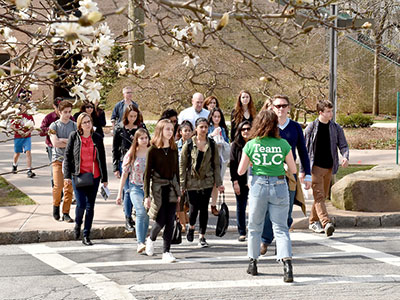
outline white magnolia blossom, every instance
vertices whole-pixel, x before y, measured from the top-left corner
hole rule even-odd
[[[30,91],[34,91],[39,89],[39,86],[37,84],[33,84],[33,83],[29,85],[29,89]]]
[[[127,63],[126,61],[122,61],[122,62],[117,61],[116,64],[116,65],[118,69],[118,73],[121,75],[125,75],[127,72]]]
[[[81,80],[85,80],[87,75],[94,77],[96,76],[96,64],[93,62],[92,62],[90,58],[86,57],[78,61],[77,65],[76,65],[79,70],[78,69],[78,73],[81,77]]]
[[[29,129],[33,127],[34,127],[34,122],[31,120],[25,119],[27,118],[22,118],[20,123],[22,127]]]
[[[133,72],[137,74],[139,74],[145,69],[145,65],[141,65],[139,66],[135,64],[137,63],[134,63],[133,68]]]
[[[101,34],[107,36],[112,36],[112,35],[111,31],[106,21],[98,26],[97,27],[94,32],[96,36],[99,36]]]
[[[58,23],[54,23],[52,26],[56,32],[56,37],[52,39],[54,43],[61,38],[70,43],[78,39],[86,45],[90,45],[91,43],[90,39],[86,36],[93,33],[93,27],[91,26],[83,27],[77,23],[71,22],[62,22]],[[71,18],[72,22],[75,18]]]
[[[32,16],[31,17],[28,13],[28,9],[20,9],[22,10],[18,11],[17,15],[23,20],[29,20]]]
[[[193,20],[190,24],[190,26],[194,35],[198,34],[199,31],[200,33],[203,29],[203,27],[202,23],[198,22],[193,22]]]
[[[5,42],[6,42],[6,46],[5,44],[4,49],[13,49],[17,48],[17,44],[18,42],[17,38],[13,36],[9,36]]]
[[[186,27],[182,29],[180,29],[177,27],[176,27],[171,30],[171,32],[175,38],[172,42],[175,47],[183,47],[183,43],[180,41],[188,38],[188,32],[190,28],[191,27]]]
[[[8,120],[1,120],[0,123],[0,128],[7,129],[9,128],[10,122],[9,124]]]
[[[0,30],[0,34],[2,34],[6,40],[7,39],[10,37],[10,36],[12,32],[12,30],[8,27],[1,27]]]
[[[94,102],[100,100],[100,91],[103,87],[103,85],[99,82],[89,82],[88,85],[87,95],[87,99],[92,102]]]
[[[114,46],[115,41],[109,36],[101,35],[99,39],[95,41],[93,45],[90,49],[92,51],[96,51],[97,54],[104,57],[110,55],[112,47]]]
[[[186,65],[188,67],[191,65],[196,66],[198,63],[200,59],[200,57],[196,55],[192,57],[191,57],[188,55],[184,57],[184,60],[182,64]]]
[[[82,0],[84,1],[79,1],[79,10],[83,13],[81,14],[86,15],[92,12],[96,12],[99,11],[98,6],[97,8],[97,3],[92,1],[93,0]]]
[[[29,7],[31,1],[29,0],[15,0],[15,4],[17,9],[22,10],[20,9],[25,9]]]
[[[74,85],[70,90],[69,94],[73,97],[79,97],[79,99],[84,100],[85,98],[85,93],[84,95],[85,89],[83,86],[79,85]]]

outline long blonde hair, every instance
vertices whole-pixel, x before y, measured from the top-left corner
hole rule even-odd
[[[128,157],[128,164],[130,164],[135,161],[136,157],[136,153],[138,148],[138,140],[141,136],[146,135],[149,137],[148,131],[147,130],[143,128],[139,128],[135,133],[134,136],[133,141],[127,153]],[[150,137],[147,146],[148,148],[150,145]]]
[[[151,140],[151,145],[153,145],[157,148],[162,148],[163,146],[163,131],[166,125],[171,124],[174,128],[174,125],[171,120],[167,119],[163,119],[163,120],[158,121],[156,125],[153,138]],[[170,148],[175,151],[177,148],[174,138],[174,136],[172,136],[169,141]]]

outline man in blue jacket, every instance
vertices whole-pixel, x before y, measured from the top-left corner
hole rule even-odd
[[[133,100],[133,92],[131,87],[127,86],[122,89],[124,99],[118,102],[115,106],[112,112],[111,118],[112,128],[113,133],[115,125],[119,123],[122,119],[125,110],[128,105],[132,104],[138,108],[138,104],[134,101]]]
[[[312,180],[312,186],[314,201],[309,219],[309,228],[315,232],[321,233],[325,232],[327,236],[331,236],[335,229],[329,217],[325,204],[325,200],[329,195],[329,191],[331,180],[331,176],[337,173],[339,165],[338,147],[343,158],[340,166],[347,167],[349,159],[349,148],[343,130],[340,125],[332,121],[333,113],[333,106],[331,102],[327,100],[322,100],[317,103],[317,111],[319,115],[315,121],[309,124],[305,130],[305,137],[306,145],[310,160]],[[301,164],[300,170],[304,173],[304,168]]]

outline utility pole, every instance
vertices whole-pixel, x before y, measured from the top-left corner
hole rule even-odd
[[[330,28],[330,34],[329,57],[329,65],[330,69],[329,76],[329,99],[333,105],[333,120],[336,121],[337,101],[337,56],[338,40],[336,28],[338,24],[337,19],[337,4],[331,4],[331,16],[336,16],[333,22],[334,28]]]
[[[141,6],[143,1],[135,0],[129,0],[128,13],[130,19],[128,22],[129,38],[133,43],[133,47],[129,48],[128,53],[128,61],[129,67],[133,67],[134,63],[137,65],[141,65],[145,64],[144,34],[144,26],[143,28],[144,20],[144,11]]]

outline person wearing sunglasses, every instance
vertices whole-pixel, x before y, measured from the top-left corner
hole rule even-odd
[[[276,95],[272,97],[269,108],[273,110],[278,117],[278,124],[280,136],[290,144],[295,161],[296,159],[296,149],[297,149],[301,163],[304,167],[305,177],[301,177],[300,180],[304,183],[307,190],[311,187],[311,174],[309,158],[301,125],[287,117],[290,110],[290,102],[288,96],[284,95]],[[290,175],[288,179],[289,183],[289,196],[290,202],[287,222],[289,229],[293,222],[292,213],[295,198],[301,200],[295,203],[300,205],[305,213],[304,197],[300,196],[302,191],[300,184],[296,182],[298,181],[290,180]],[[265,255],[268,247],[274,239],[271,220],[267,213],[265,220],[260,251],[260,255]]]
[[[246,205],[247,207],[249,189],[247,179],[247,172],[240,176],[237,172],[243,149],[249,138],[251,126],[251,121],[245,120],[239,124],[236,133],[234,140],[231,145],[230,159],[230,163],[229,163],[231,179],[236,199],[236,213],[237,225],[239,236],[238,241],[242,242],[246,242]]]

